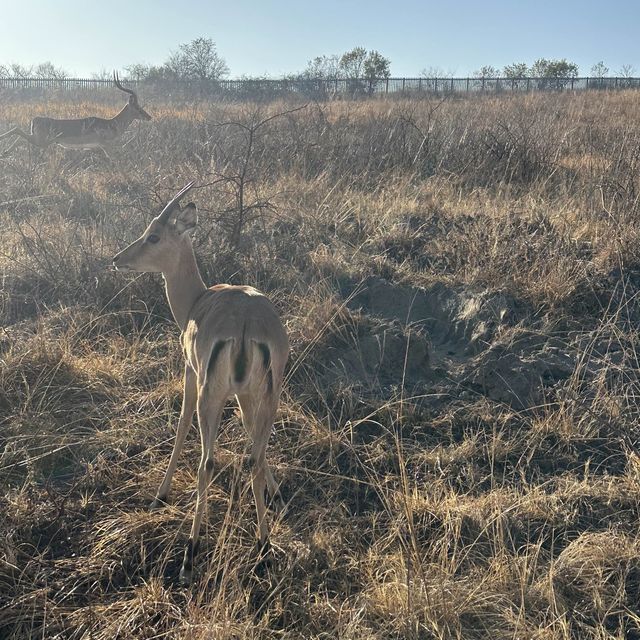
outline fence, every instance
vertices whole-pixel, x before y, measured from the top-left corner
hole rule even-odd
[[[537,91],[566,91],[640,89],[640,78],[580,78],[392,78],[371,80],[357,79],[258,79],[193,81],[189,80],[126,80],[127,86],[145,93],[160,94],[182,97],[205,96],[233,99],[244,98],[248,99],[276,97],[288,94],[299,94],[310,97],[357,96],[375,96],[391,94],[430,94],[507,93]],[[28,91],[33,92],[53,90],[70,91],[98,91],[114,88],[112,79],[86,79],[70,78],[58,79],[36,78],[0,78],[0,95],[9,91]]]

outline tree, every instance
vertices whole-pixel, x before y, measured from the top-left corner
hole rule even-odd
[[[430,79],[435,78],[452,78],[454,75],[454,71],[448,70],[446,71],[442,68],[438,66],[429,66],[422,69],[419,75],[422,78]]]
[[[603,61],[600,61],[592,66],[590,74],[592,77],[601,79],[607,77],[609,73],[609,68],[605,65]]]
[[[577,77],[578,73],[578,66],[574,63],[570,62],[565,59],[559,59],[549,60],[544,58],[540,58],[534,62],[530,70],[530,75],[534,78],[538,78],[538,85],[540,89],[548,88],[561,90],[566,86],[571,79]]]
[[[499,72],[496,68],[491,65],[486,65],[473,72],[473,76],[477,78],[494,78],[499,76]]]
[[[32,71],[34,77],[46,79],[64,79],[68,77],[68,73],[63,69],[55,66],[52,62],[47,61],[39,64],[34,67]]]
[[[358,93],[365,91],[371,92],[375,90],[376,80],[390,77],[390,61],[375,50],[368,52],[364,47],[357,47],[345,53],[340,57],[339,68],[339,72],[341,76],[349,81],[348,85],[351,92]],[[368,85],[362,81],[368,81]]]
[[[225,60],[218,53],[213,39],[200,37],[195,39],[189,43],[180,45],[178,51],[172,53],[165,65],[166,69],[177,78],[181,79],[216,80],[228,75],[229,70]]]
[[[52,62],[42,62],[33,68],[33,75],[37,78],[52,78],[56,80],[63,80],[69,77],[69,75],[65,70],[60,67],[56,67]]]
[[[308,79],[320,79],[333,80],[337,79],[360,80],[372,80],[390,77],[390,69],[391,61],[376,50],[367,51],[364,47],[358,47],[339,55],[326,55],[318,56],[309,61],[305,70],[297,76]]]
[[[152,66],[142,63],[135,63],[124,67],[130,80],[140,81],[145,80],[150,78]]]
[[[17,63],[9,63],[8,68],[10,77],[17,78],[27,78],[32,77],[33,67],[26,67]]]
[[[357,47],[343,54],[340,59],[339,68],[342,76],[351,79],[360,79],[363,74],[365,61],[367,56],[367,51],[362,47]]]
[[[91,78],[95,80],[108,81],[113,80],[113,71],[103,67],[99,71],[91,73]]]
[[[524,78],[528,76],[529,69],[527,63],[513,63],[510,65],[506,65],[503,69],[503,77],[511,79],[517,79]]]
[[[577,77],[578,73],[578,66],[574,63],[570,62],[565,59],[559,59],[549,60],[544,58],[540,58],[533,63],[530,72],[532,77],[554,79],[568,79]]]
[[[364,75],[366,79],[373,80],[383,78],[388,78],[390,75],[390,60],[382,55],[377,51],[374,50],[369,52],[364,62]]]
[[[301,75],[306,78],[316,79],[317,78],[329,80],[334,80],[340,76],[340,55],[329,55],[331,56],[322,55],[315,58],[308,62],[305,70]]]
[[[631,78],[633,77],[635,73],[635,69],[633,65],[629,64],[625,64],[620,68],[619,75],[620,77],[625,78]]]
[[[375,91],[379,80],[390,78],[390,60],[375,50],[368,51],[363,47],[358,46],[340,55],[318,56],[308,62],[305,70],[293,77],[305,79],[310,81],[317,80],[315,90],[322,92],[338,90],[337,80],[343,80],[340,86],[351,93],[356,94]]]
[[[148,67],[147,74],[145,79],[151,81],[163,81],[168,80],[185,79],[181,76],[177,76],[174,70],[169,67],[167,63],[160,66],[152,65]]]
[[[63,69],[55,66],[52,62],[47,61],[33,66],[24,66],[17,63],[12,63],[8,65],[0,65],[0,77],[27,78],[56,79],[63,79],[69,77],[69,74]]]

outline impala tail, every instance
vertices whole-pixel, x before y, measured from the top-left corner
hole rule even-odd
[[[235,385],[243,386],[250,378],[259,377],[265,381],[267,393],[272,394],[274,385],[271,357],[271,350],[266,342],[262,342],[246,338],[246,323],[240,341],[231,338],[226,340],[219,340],[214,343],[208,363],[206,377],[206,385],[214,379],[222,357],[228,357],[230,366],[227,370],[231,372],[231,382]],[[223,351],[227,352],[223,356]]]
[[[265,380],[268,394],[273,391],[273,376],[271,364],[271,352],[267,343],[253,339],[247,340],[246,335],[246,322],[243,327],[242,336],[232,357],[234,382],[240,385],[246,382],[248,377],[256,376]]]

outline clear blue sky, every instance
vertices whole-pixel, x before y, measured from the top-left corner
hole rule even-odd
[[[357,45],[377,50],[392,60],[392,76],[414,76],[427,67],[437,67],[463,77],[487,63],[499,68],[516,60],[530,63],[539,57],[566,58],[579,64],[581,74],[587,74],[594,63],[602,59],[614,75],[623,64],[632,64],[640,76],[640,0],[614,0],[599,2],[588,0],[440,0],[397,0],[393,2],[355,0],[291,1],[245,0],[106,0],[0,0],[0,63],[18,62],[25,65],[48,61],[80,76],[104,69],[122,69],[133,62],[162,63],[178,45],[200,36],[213,38],[230,68],[231,77],[262,74],[274,76],[302,70],[309,59],[322,54],[341,53]]]

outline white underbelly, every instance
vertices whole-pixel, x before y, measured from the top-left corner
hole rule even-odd
[[[65,142],[57,142],[58,145],[64,148],[68,149],[83,150],[98,149],[102,148],[102,144],[98,142],[85,142],[81,143]]]

